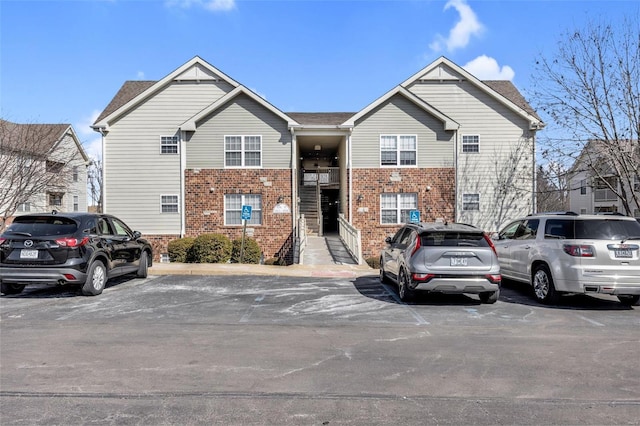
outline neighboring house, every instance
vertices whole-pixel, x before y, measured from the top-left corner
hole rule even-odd
[[[621,176],[610,163],[602,152],[607,152],[602,144],[592,139],[584,148],[567,174],[567,185],[570,210],[581,214],[606,213],[620,213],[640,218],[640,173],[637,168],[640,163],[639,154],[637,150],[634,158],[628,156],[629,162],[620,157],[631,151],[631,149],[623,149],[610,155],[618,156],[617,162],[621,165],[631,164],[623,169],[630,170],[629,174]],[[623,203],[623,196],[628,202],[628,212]],[[630,141],[623,141],[622,148],[626,144],[630,144]]]
[[[155,242],[156,253],[166,253],[167,243],[174,238],[220,232],[232,238],[242,237],[242,205],[253,206],[247,230],[264,251],[266,257],[286,257],[291,262],[300,215],[304,215],[308,228],[320,234],[338,231],[338,227],[353,227],[361,233],[363,257],[377,256],[386,236],[395,232],[401,223],[409,220],[411,211],[419,211],[421,221],[456,220],[474,224],[488,230],[496,230],[503,221],[533,211],[535,133],[545,125],[509,81],[481,81],[447,59],[440,58],[357,113],[285,113],[203,60],[195,57],[159,81],[127,81],[91,127],[103,134],[104,210],[117,215]]]
[[[72,126],[68,124],[19,124],[0,119],[0,217],[7,219],[12,216],[36,212],[63,211],[87,212],[87,170],[89,160]]]

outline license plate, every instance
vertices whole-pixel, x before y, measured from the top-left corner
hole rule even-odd
[[[615,257],[618,258],[632,258],[632,251],[627,249],[616,249],[615,251],[614,249]]]
[[[450,259],[450,265],[453,266],[467,266],[467,258],[464,258],[454,257]]]
[[[37,259],[38,257],[38,250],[34,250],[22,249],[20,253],[20,258],[23,259]]]

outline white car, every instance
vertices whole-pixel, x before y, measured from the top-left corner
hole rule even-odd
[[[503,277],[532,285],[536,299],[543,303],[556,303],[561,293],[599,293],[615,295],[625,305],[636,305],[640,299],[640,223],[633,218],[615,215],[581,215],[572,212],[532,215],[510,222],[493,238]]]

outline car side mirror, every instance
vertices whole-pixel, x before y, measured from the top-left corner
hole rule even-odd
[[[500,235],[498,233],[495,233],[491,234],[491,239],[495,241],[501,240],[500,239]]]
[[[139,239],[142,235],[139,231],[134,231],[133,234],[133,238],[135,239]]]
[[[392,240],[393,239],[389,236],[388,235],[385,239],[385,243],[390,244],[391,244]]]

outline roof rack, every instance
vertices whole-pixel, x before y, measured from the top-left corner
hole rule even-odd
[[[534,213],[527,216],[529,216],[551,215],[559,215],[574,216],[578,216],[579,214],[575,212],[571,211],[555,211],[551,212],[542,212]]]

